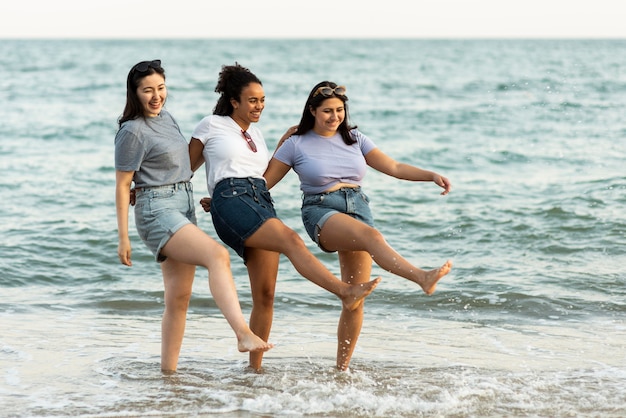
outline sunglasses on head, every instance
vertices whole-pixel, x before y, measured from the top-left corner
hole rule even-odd
[[[161,60],[155,60],[151,61],[143,61],[137,64],[133,67],[132,71],[145,72],[150,68],[159,69],[161,68]]]
[[[320,94],[325,97],[331,97],[333,94],[342,96],[346,94],[346,90],[347,91],[345,86],[337,86],[334,88],[332,88],[328,86],[322,86],[317,89],[313,95],[313,97],[318,96],[316,95]]]

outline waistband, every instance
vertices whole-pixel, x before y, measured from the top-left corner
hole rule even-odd
[[[136,192],[144,192],[158,190],[180,190],[193,191],[193,184],[189,181],[185,181],[179,183],[157,186],[151,186],[136,188]]]
[[[247,185],[251,184],[256,185],[261,185],[265,186],[266,184],[265,180],[261,178],[251,177],[246,177],[244,178],[226,178],[219,181],[214,187],[217,188],[226,184],[231,186],[240,185]]]
[[[328,195],[340,192],[353,192],[357,193],[361,192],[361,186],[357,186],[355,187],[342,187],[336,190],[334,190],[330,192],[325,192],[309,194],[304,194],[305,198],[307,196],[313,196]]]

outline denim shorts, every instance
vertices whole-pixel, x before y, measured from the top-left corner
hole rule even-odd
[[[216,232],[223,242],[237,252],[240,257],[245,260],[244,252],[245,248],[244,241],[253,234],[270,218],[277,218],[270,193],[264,179],[248,177],[250,178],[229,178],[221,180],[215,187],[212,196],[210,211]]]
[[[193,200],[192,182],[182,182],[177,184],[142,188],[136,188],[136,201],[134,209],[136,228],[141,239],[155,256],[157,262],[162,262],[167,258],[160,253],[163,247],[175,232],[187,224],[197,224]]]
[[[339,213],[344,213],[370,226],[374,227],[374,220],[369,205],[369,197],[362,191],[361,187],[344,187],[332,192],[326,193],[304,195],[301,211],[303,223],[308,234],[315,243],[325,252],[334,252],[326,250],[320,245],[319,238],[319,234],[325,222],[333,215]]]

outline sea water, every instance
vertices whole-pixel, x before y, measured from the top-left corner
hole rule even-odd
[[[93,417],[135,416],[500,417],[616,417],[626,415],[626,119],[625,40],[49,40],[1,40],[0,51],[0,417],[88,416]],[[454,187],[447,197],[434,184],[406,182],[369,170],[364,183],[379,230],[398,252],[422,268],[434,268],[451,258],[455,268],[428,297],[415,284],[374,267],[383,280],[366,302],[364,326],[348,373],[334,370],[340,300],[299,276],[285,256],[281,260],[271,338],[276,347],[266,354],[262,374],[247,370],[247,355],[237,352],[235,337],[215,305],[208,288],[206,271],[197,271],[178,372],[170,377],[160,372],[160,320],[164,305],[160,269],[131,226],[134,267],[118,264],[113,139],[124,104],[126,74],[137,61],[161,59],[167,74],[168,106],[187,138],[202,117],[211,113],[217,98],[214,90],[220,66],[237,62],[251,69],[263,81],[267,99],[260,125],[271,150],[287,127],[297,123],[309,90],[321,80],[347,85],[351,120],[390,157],[447,175]],[[336,255],[323,253],[310,242],[300,221],[300,195],[296,174],[290,173],[272,191],[279,217],[303,237],[309,247],[333,273],[340,273]],[[231,250],[232,267],[244,315],[250,315],[251,297],[246,268]],[[196,202],[206,192],[203,169],[193,178]],[[210,218],[198,205],[199,226],[216,238]]]

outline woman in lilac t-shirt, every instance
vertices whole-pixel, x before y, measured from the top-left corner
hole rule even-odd
[[[338,252],[342,278],[346,283],[360,283],[369,279],[373,260],[383,269],[417,283],[427,295],[435,291],[438,281],[450,271],[452,264],[449,260],[439,268],[426,271],[415,266],[398,254],[386,241],[380,232],[375,229],[368,198],[361,189],[362,180],[368,166],[396,178],[413,181],[432,181],[445,190],[440,194],[445,195],[450,191],[451,185],[448,179],[436,173],[396,161],[378,149],[372,141],[348,123],[346,88],[325,80],[314,87],[308,98],[295,134],[279,144],[265,174],[266,181],[270,188],[283,178],[292,167],[299,177],[303,193],[302,218],[309,236],[326,252]],[[348,369],[363,321],[363,303],[359,309],[351,311],[343,309],[338,329],[337,369]]]

